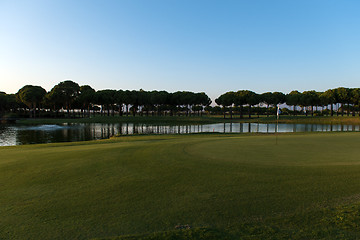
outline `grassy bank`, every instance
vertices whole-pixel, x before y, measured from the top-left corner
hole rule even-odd
[[[89,118],[59,119],[46,119],[42,118],[34,119],[21,119],[16,122],[20,124],[51,124],[74,123],[136,123],[159,124],[175,124],[173,125],[182,124],[204,124],[230,122],[250,122],[269,123],[273,123],[277,121],[276,116],[252,116],[251,118],[245,117],[241,119],[236,114],[231,120],[229,116],[225,119],[220,115],[218,116],[205,116],[201,117],[195,116],[188,117],[180,116],[172,116],[174,117],[166,116],[161,117],[155,116],[125,116],[121,117],[117,116],[112,117],[110,116],[98,116]],[[360,125],[360,117],[356,116],[355,117],[351,116],[313,116],[315,117],[307,116],[293,116],[281,115],[279,121],[281,123],[298,123],[321,124],[341,124]]]
[[[85,118],[72,118],[52,119],[50,118],[46,119],[42,118],[34,119],[22,119],[17,121],[17,123],[22,124],[51,124],[74,123],[137,123],[160,124],[205,124],[210,123],[223,122],[222,118],[214,117],[195,117],[173,116],[174,117],[166,116],[161,117],[155,116],[121,116],[123,117],[115,116],[95,116],[97,117]]]
[[[309,116],[280,116],[279,120],[277,121],[280,123],[302,123],[307,124],[305,123],[312,124],[341,124],[356,125],[360,125],[360,117],[358,116],[313,116],[315,117]],[[267,118],[265,117],[260,120],[262,122],[277,122],[276,117],[273,117],[275,116]]]
[[[10,147],[0,147],[0,239],[194,239],[355,239],[360,237],[360,176],[359,147],[360,137],[359,133],[319,133],[315,134],[290,134],[278,135],[277,145],[274,135],[225,135],[131,136],[99,141]],[[191,229],[175,230],[176,225],[190,225]]]

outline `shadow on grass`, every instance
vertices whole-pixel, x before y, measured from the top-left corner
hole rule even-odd
[[[98,240],[232,240],[239,239],[246,240],[265,239],[269,240],[286,239],[360,239],[360,203],[332,208],[325,208],[316,212],[300,214],[284,218],[280,217],[252,223],[239,223],[238,227],[233,226],[227,230],[222,230],[214,228],[196,228],[176,230],[135,235],[125,235],[121,236],[97,239]]]
[[[105,238],[100,240],[161,240],[217,240],[229,240],[234,239],[234,236],[231,236],[229,233],[215,229],[209,228],[195,228],[191,229],[186,229],[169,231],[159,232],[149,234],[141,235],[131,235],[121,236],[110,238]]]

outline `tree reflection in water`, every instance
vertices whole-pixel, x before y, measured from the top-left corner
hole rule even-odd
[[[231,123],[206,124],[194,125],[160,125],[138,124],[127,123],[109,124],[93,123],[89,124],[47,125],[39,125],[27,126],[5,124],[0,126],[0,146],[18,145],[40,143],[60,142],[81,141],[103,139],[118,135],[147,134],[177,134],[200,133],[218,132],[225,133],[250,133],[248,132],[259,133],[292,132],[308,132],[359,131],[359,125],[343,125],[299,124],[275,124],[271,123],[267,124],[259,123],[239,123],[239,125]]]

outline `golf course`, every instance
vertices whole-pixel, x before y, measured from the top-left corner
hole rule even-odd
[[[356,239],[360,237],[360,147],[360,135],[356,132],[344,133],[243,134],[208,134],[127,136],[95,141],[0,147],[0,239]]]

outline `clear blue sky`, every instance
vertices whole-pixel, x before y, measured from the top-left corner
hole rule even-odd
[[[314,89],[320,91],[341,86],[348,87],[360,87],[360,1],[340,0],[249,0],[245,1],[181,0],[119,0],[115,1],[35,0],[28,1],[8,0],[0,0],[0,91],[13,93],[26,84],[39,85],[48,90],[61,81],[70,79],[82,85],[88,84],[97,89],[133,89],[178,91],[176,90],[204,91],[214,98],[229,90],[249,89],[259,93],[269,91],[281,91],[286,93],[294,89],[301,91]]]

